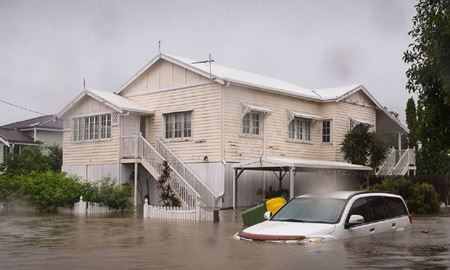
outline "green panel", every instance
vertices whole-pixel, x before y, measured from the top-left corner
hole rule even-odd
[[[242,219],[245,227],[251,226],[264,221],[264,214],[267,210],[265,204],[261,204],[245,211],[242,214]]]

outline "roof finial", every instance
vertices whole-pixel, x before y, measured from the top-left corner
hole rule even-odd
[[[159,39],[158,44],[158,52],[161,56],[161,42]]]
[[[83,78],[83,89],[86,90],[86,80],[87,79]]]

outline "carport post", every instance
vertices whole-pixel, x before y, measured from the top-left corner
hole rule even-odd
[[[235,168],[233,171],[233,180],[232,184],[233,192],[232,191],[233,199],[232,197],[233,202],[232,203],[233,209],[236,209],[237,199],[237,176],[236,178],[237,173],[237,169]]]
[[[138,172],[138,164],[136,161],[134,164],[134,207],[138,206],[137,205],[137,188]]]
[[[294,172],[295,168],[294,167],[290,167],[289,170],[289,177],[290,181],[289,196],[290,199],[294,198]]]

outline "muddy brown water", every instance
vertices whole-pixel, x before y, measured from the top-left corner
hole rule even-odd
[[[211,223],[177,222],[144,220],[133,215],[106,217],[85,218],[56,215],[43,215],[32,213],[0,212],[0,269],[281,269],[450,269],[450,215],[446,214],[438,216],[414,218],[412,231],[348,240],[342,240],[304,245],[259,243],[236,240],[231,236],[242,228],[240,211],[221,211],[221,222],[216,224]]]

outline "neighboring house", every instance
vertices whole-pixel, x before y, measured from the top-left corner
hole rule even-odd
[[[44,146],[48,146],[57,145],[62,146],[62,142],[63,122],[61,119],[57,119],[55,115],[45,115],[17,122],[16,122],[1,126],[0,128],[19,131],[32,138],[34,142],[41,142]]]
[[[2,128],[0,126],[0,163],[4,162],[4,159],[8,153],[19,153],[23,146],[38,146],[42,143],[36,141],[32,138],[22,132],[14,130]]]
[[[301,183],[302,176],[315,169],[332,170],[369,170],[370,168],[346,163],[340,150],[340,145],[346,133],[357,124],[369,125],[376,133],[404,133],[408,130],[376,100],[362,84],[325,89],[307,89],[275,79],[212,64],[196,63],[192,60],[163,54],[157,56],[117,91],[110,93],[86,89],[57,115],[64,120],[63,153],[63,171],[92,180],[108,176],[114,177],[121,183],[131,182],[135,185],[135,203],[141,203],[144,196],[149,195],[151,203],[158,203],[158,194],[155,180],[159,177],[161,160],[168,160],[172,167],[171,185],[187,206],[193,207],[197,199],[209,206],[227,207],[237,200],[243,205],[249,205],[258,200],[257,189],[261,187],[274,186],[289,170],[291,194],[302,192],[301,185],[293,186],[294,182]],[[411,164],[409,157],[402,169],[397,166],[400,160],[396,160],[386,171],[391,174],[395,166],[402,170]],[[253,172],[237,175],[236,166]],[[237,193],[237,177],[239,177],[239,193]]]

